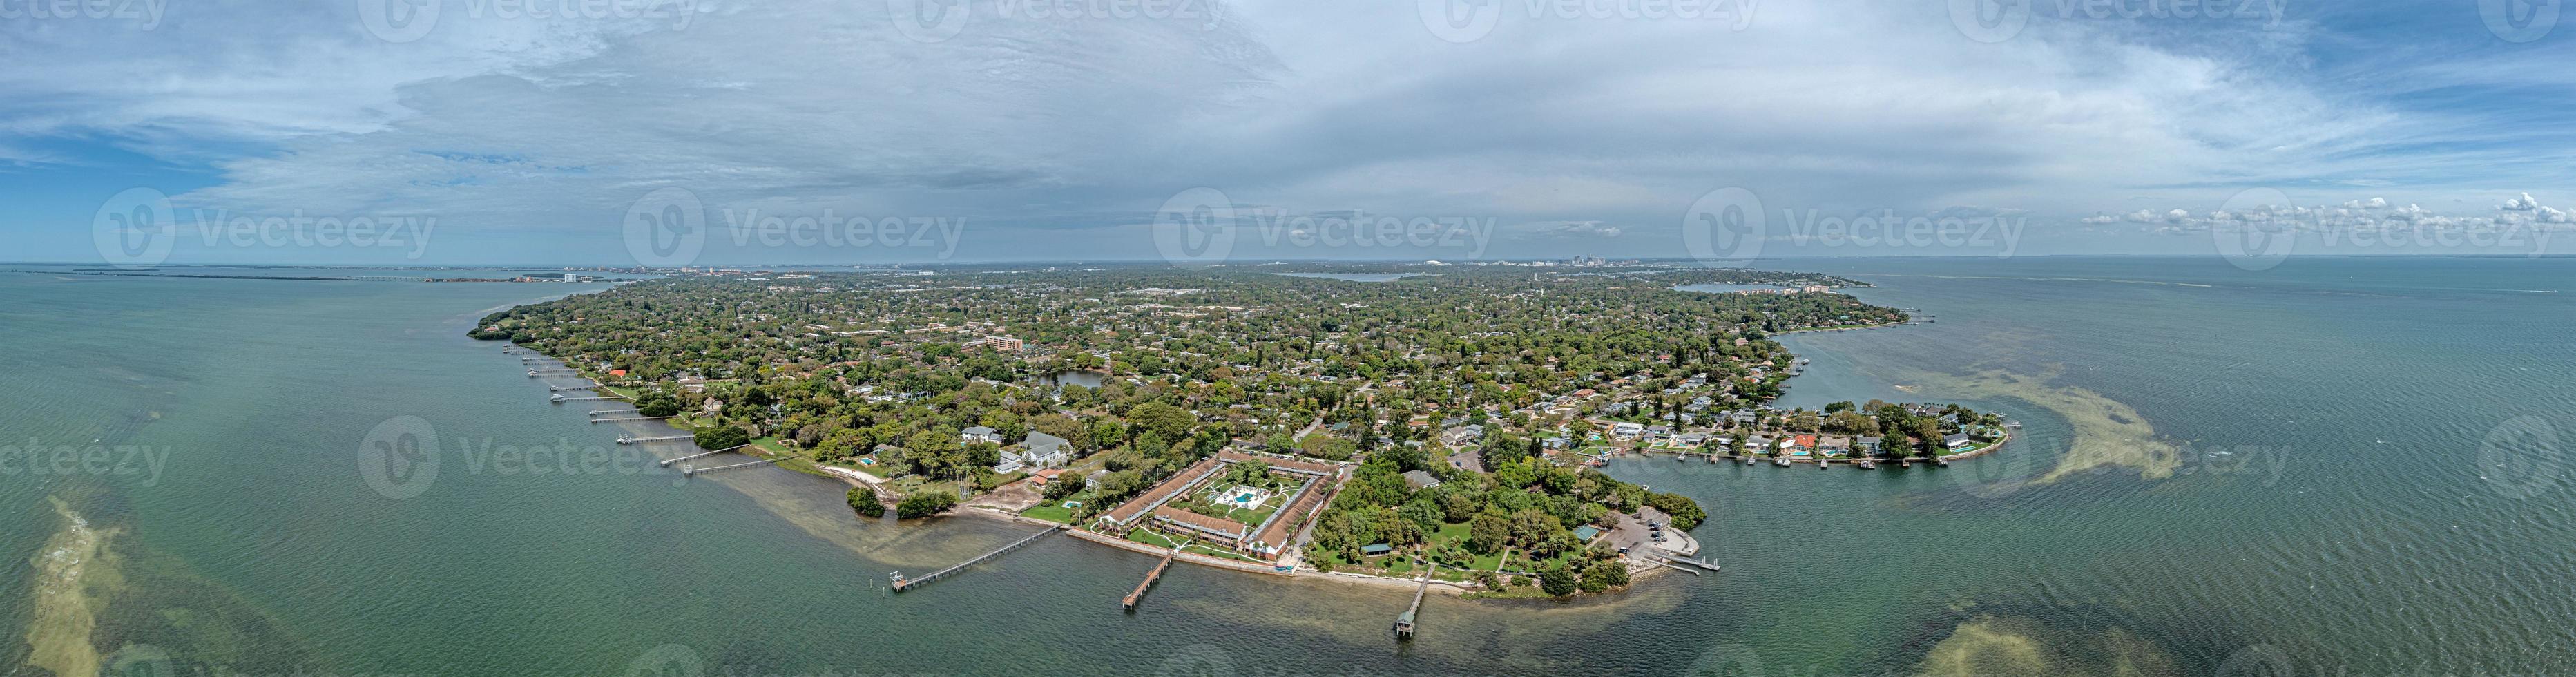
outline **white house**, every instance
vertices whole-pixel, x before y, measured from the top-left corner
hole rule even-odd
[[[961,430],[961,444],[971,444],[981,442],[999,444],[1003,441],[1001,435],[992,428],[984,426],[975,426]]]
[[[1067,460],[1067,440],[1042,432],[1031,432],[1023,443],[1001,451],[1000,460],[992,469],[998,473],[1009,473],[1027,469],[1053,467],[1061,467]]]

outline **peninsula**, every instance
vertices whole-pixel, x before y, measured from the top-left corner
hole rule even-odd
[[[952,268],[864,273],[725,271],[660,278],[490,314],[471,335],[536,350],[650,416],[692,432],[699,448],[763,454],[787,468],[850,480],[855,510],[912,517],[963,507],[1061,525],[1090,540],[1246,571],[1441,581],[1502,596],[1553,596],[1626,587],[1635,567],[1706,567],[1688,531],[1707,516],[1693,499],[1616,480],[1596,469],[1616,453],[1874,466],[1984,452],[2003,443],[2007,422],[1957,405],[1838,403],[1816,412],[1770,406],[1802,363],[1769,337],[1791,331],[1863,328],[1908,322],[1908,314],[1833,291],[1863,282],[1807,273],[1591,264],[1587,266],[1306,264],[1179,270],[1155,267]],[[1724,285],[1735,294],[1683,290],[1694,285]]]

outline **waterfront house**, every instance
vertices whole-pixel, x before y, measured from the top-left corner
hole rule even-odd
[[[1061,466],[1066,459],[1068,442],[1062,438],[1041,432],[1032,432],[1022,444],[1002,450],[999,463],[992,467],[996,473],[1009,473],[1031,468],[1045,468]]]
[[[1633,440],[1642,435],[1645,429],[1641,424],[1630,422],[1618,422],[1611,425],[1610,433],[1615,438],[1623,440]]]
[[[1954,450],[1963,448],[1968,446],[1972,443],[1970,437],[1964,433],[1955,433],[1944,436],[1943,443],[1946,448]]]
[[[1882,438],[1878,436],[1862,436],[1855,439],[1853,443],[1853,448],[1861,454],[1872,455],[1879,453],[1882,447]]]

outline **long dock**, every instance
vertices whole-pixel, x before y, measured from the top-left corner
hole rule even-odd
[[[1438,563],[1430,563],[1423,576],[1414,598],[1408,610],[1399,616],[1395,622],[1394,629],[1399,639],[1408,640],[1415,634],[1417,615],[1427,592],[1428,585],[1437,569]]]
[[[1136,588],[1122,600],[1122,606],[1125,612],[1134,612],[1150,586],[1152,586],[1167,569],[1179,551],[1177,547],[1171,549]]]
[[[627,421],[660,420],[672,418],[674,416],[634,416],[630,417],[594,418],[591,423]]]
[[[595,389],[605,387],[596,383],[588,385],[564,386],[550,386],[550,392],[554,392]]]
[[[745,444],[718,450],[710,451],[698,454],[671,459],[667,459],[659,462],[662,467],[668,467],[675,463],[685,461],[696,459],[736,450],[749,445]]]
[[[684,477],[714,472],[771,464],[787,459],[791,456],[785,453],[774,457],[756,461],[699,469],[684,466]]]
[[[896,571],[890,574],[892,590],[897,593],[904,592],[912,587],[928,583],[955,573],[970,566],[990,560],[1034,541],[1040,538],[1066,528],[1065,525],[1054,525],[1042,531],[977,557],[919,578],[906,578]]]
[[[560,394],[550,396],[549,401],[556,403],[572,401],[624,400],[629,399],[623,395],[593,396],[584,396],[572,397]]]
[[[620,436],[616,442],[620,444],[632,444],[648,442],[694,439],[694,434],[677,434],[664,436],[642,437]]]

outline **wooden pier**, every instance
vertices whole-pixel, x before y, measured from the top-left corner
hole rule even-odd
[[[618,395],[596,396],[568,396],[561,394],[554,394],[549,398],[549,402],[560,403],[571,401],[627,400],[626,396]]]
[[[632,416],[628,417],[595,418],[590,421],[593,424],[604,422],[660,420],[674,418],[673,416]]]
[[[685,440],[694,438],[694,434],[678,434],[673,435],[637,438],[639,437],[622,436],[617,439],[617,444],[633,444],[647,442]]]
[[[1122,607],[1124,611],[1131,613],[1135,611],[1148,588],[1153,585],[1168,568],[1178,552],[1178,548],[1174,547],[1170,550],[1135,589],[1122,600]]]
[[[707,473],[765,465],[776,463],[792,456],[787,454],[781,454],[774,457],[756,461],[700,469],[684,466],[684,477]]]
[[[1438,564],[1434,562],[1429,564],[1424,573],[1420,584],[1409,608],[1395,620],[1394,629],[1400,640],[1410,640],[1416,632],[1416,622],[1418,613]]]
[[[919,578],[906,578],[899,572],[890,573],[892,590],[897,593],[946,577],[970,566],[990,560],[1034,541],[1040,538],[1066,528],[1065,525],[1054,525],[1042,531],[977,557]]]
[[[668,467],[677,462],[692,460],[736,450],[750,445],[746,444],[713,451],[671,459],[667,459],[659,462],[662,467]]]

